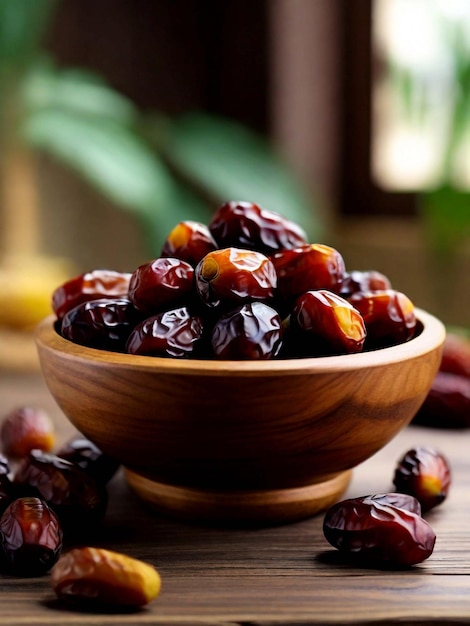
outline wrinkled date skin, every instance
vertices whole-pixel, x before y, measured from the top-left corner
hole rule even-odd
[[[416,329],[416,318],[414,305],[406,295],[391,288],[390,290],[354,293],[347,299],[360,312],[366,325],[367,332],[366,349],[373,349],[385,347],[406,342],[414,336]]]
[[[15,574],[25,576],[34,576],[46,573],[56,562],[59,557],[62,547],[62,528],[56,515],[43,500],[33,497],[22,497],[13,501],[3,513],[0,518],[0,530],[1,546],[7,562]]]
[[[254,250],[270,255],[280,250],[289,249],[307,244],[307,236],[303,229],[298,225],[273,212],[263,209],[256,204],[249,202],[240,202],[232,201],[222,204],[216,211],[209,225],[209,230],[220,248],[235,247]]]
[[[135,328],[130,335],[126,347],[126,351],[131,354],[180,358],[190,358],[197,349],[202,338],[203,328],[202,319],[198,316],[192,316],[187,307],[182,307],[177,309],[164,312],[146,319]]]
[[[61,333],[63,337],[75,343],[93,348],[118,352],[124,352],[125,345],[129,335],[137,323],[141,321],[142,317],[127,299],[101,299],[90,301],[77,306],[66,314],[62,320]]]
[[[4,417],[0,430],[0,441],[2,445],[2,449],[7,456],[15,458],[20,458],[27,455],[33,449],[40,449],[47,452],[51,450],[55,443],[55,435],[53,423],[48,414],[43,410],[36,407],[25,406],[17,408]]]
[[[55,455],[33,450],[26,458],[22,460],[15,473],[13,483],[43,499],[56,513],[65,531],[70,532],[92,530],[104,517],[107,506],[107,492],[105,487],[89,474],[77,465]]]
[[[83,470],[94,477],[100,484],[107,484],[117,471],[120,465],[118,461],[110,457],[104,453],[93,443],[83,436],[76,436],[65,443],[56,453],[57,456],[77,465]]]
[[[218,247],[207,225],[199,222],[191,221],[182,221],[175,226],[168,235],[164,242],[161,252],[161,257],[171,257],[180,259],[195,267],[204,256]]]
[[[330,507],[324,517],[323,530],[326,540],[337,549],[355,557],[360,562],[382,566],[387,565],[396,567],[411,566],[422,562],[432,554],[436,538],[433,528],[418,514],[390,503],[383,493],[378,499],[370,496],[345,500]],[[394,495],[392,502],[397,502]]]
[[[336,293],[340,291],[345,271],[345,265],[343,257],[335,248],[322,244],[309,244],[294,249],[278,252],[271,257],[278,277],[278,289],[280,297],[288,303],[308,291],[319,289],[325,289]]]
[[[362,351],[366,336],[366,330],[364,321],[360,313],[346,300],[338,295],[326,290],[318,290],[307,292],[298,298],[289,317],[289,330],[296,338],[296,354],[302,353],[306,356],[311,356],[354,353]]]
[[[245,304],[222,316],[215,325],[212,332],[211,343],[214,354],[218,359],[235,360],[246,359],[263,360],[275,357],[280,351],[282,344],[282,321],[276,310],[261,302],[254,302]]]
[[[368,270],[364,271],[356,270],[345,273],[344,278],[342,282],[340,295],[346,297],[352,295],[353,293],[374,291],[391,289],[392,287],[391,283],[388,277],[381,273],[375,270]]]
[[[196,267],[195,274],[196,288],[202,301],[209,307],[216,307],[220,305],[231,306],[237,306],[247,301],[260,300],[268,300],[273,298],[277,284],[276,272],[272,263],[268,257],[261,253],[250,250],[234,248],[225,248],[208,253]]]
[[[52,308],[58,319],[62,319],[67,312],[81,303],[96,299],[109,298],[119,298],[127,296],[131,273],[124,273],[103,269],[99,269],[82,274],[66,282],[60,286],[53,292],[52,299]]]
[[[138,267],[132,275],[129,286],[128,296],[133,305],[139,310],[147,314],[154,314],[166,309],[173,308],[184,303],[192,295],[194,270],[190,264],[176,258],[157,258]]]
[[[66,602],[97,607],[137,607],[144,606],[158,596],[161,586],[161,579],[155,568],[149,564],[142,561],[114,551],[86,546],[81,548],[75,548],[67,552],[63,553],[51,572],[51,585],[58,598]]]
[[[451,482],[451,473],[448,461],[440,452],[430,447],[420,446],[407,451],[400,460],[395,471],[393,482],[398,492],[402,492],[414,496],[420,503],[424,513],[442,503],[447,497]]]

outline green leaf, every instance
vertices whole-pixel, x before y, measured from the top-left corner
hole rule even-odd
[[[37,51],[56,4],[53,0],[0,0],[0,69],[10,71],[21,71],[31,60]]]
[[[244,200],[256,202],[265,208],[279,213],[303,226],[312,240],[320,237],[320,224],[315,218],[312,200],[288,167],[268,143],[244,126],[232,121],[198,113],[191,113],[175,121],[168,121],[164,124],[158,118],[147,120],[146,129],[175,170],[183,179],[189,181],[214,203],[214,210],[218,204],[227,200]]]
[[[115,90],[107,85],[103,79],[91,72],[79,69],[67,69],[57,70],[49,58],[45,57],[35,64],[31,69],[26,78],[23,92],[26,109],[32,112],[42,108],[51,108],[62,109],[67,112],[74,111],[89,115],[103,116],[108,119],[127,125],[135,123],[138,113],[133,103]]]
[[[24,127],[24,133],[29,142],[36,147],[44,150],[75,170],[116,204],[133,212],[151,232],[147,233],[152,242],[158,241],[174,224],[174,217],[171,213],[174,181],[164,165],[132,131],[119,125],[114,121],[81,115],[77,112],[43,109],[28,117]]]
[[[449,258],[454,256],[463,240],[470,235],[470,192],[456,189],[448,185],[444,185],[431,191],[422,194],[420,201],[420,208],[431,245],[433,250]]]

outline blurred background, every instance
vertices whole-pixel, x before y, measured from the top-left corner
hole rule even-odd
[[[388,275],[394,287],[450,325],[469,326],[470,211],[470,3],[466,0],[137,0],[0,0],[0,358],[13,360],[23,353],[25,335],[48,311],[51,291],[67,277],[98,267],[129,271],[158,254],[166,234],[181,218],[207,221],[220,202],[233,199],[254,201],[301,223],[312,240],[334,245],[342,252],[348,269],[376,269]]]

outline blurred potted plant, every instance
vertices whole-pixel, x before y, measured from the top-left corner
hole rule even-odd
[[[26,326],[36,321],[48,309],[52,283],[56,285],[66,269],[60,261],[41,256],[38,225],[40,206],[35,178],[34,156],[37,150],[45,151],[77,172],[121,209],[132,212],[141,227],[146,256],[157,256],[167,231],[180,219],[207,220],[217,203],[229,199],[249,199],[299,222],[311,236],[318,236],[320,226],[315,217],[311,198],[266,139],[233,121],[194,112],[173,120],[157,111],[145,113],[92,72],[71,68],[59,69],[42,50],[41,41],[54,13],[54,2],[50,0],[0,0],[0,133],[1,149],[0,172],[0,211],[5,225],[0,278],[10,288],[0,294],[0,323]]]

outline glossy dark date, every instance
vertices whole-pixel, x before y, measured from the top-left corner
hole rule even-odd
[[[250,359],[255,360],[264,360],[276,357],[279,353],[281,348],[283,331],[281,318],[273,308],[261,302],[254,302],[245,304],[222,316],[215,325],[212,333],[211,342],[213,352],[216,358],[230,360]]]
[[[62,547],[62,531],[60,523],[56,515],[43,500],[33,497],[23,497],[15,500],[10,504],[0,517],[0,544],[6,561],[9,567],[15,574],[25,576],[34,576],[45,574],[55,563],[59,557]]]
[[[90,474],[100,483],[105,484],[114,476],[119,467],[120,463],[102,452],[96,445],[86,438],[82,436],[76,436],[68,441],[56,452],[57,456],[77,465],[83,470]]]
[[[371,563],[379,565],[411,566],[426,560],[433,552],[436,536],[430,525],[418,514],[404,508],[400,508],[388,502],[388,498],[383,494],[378,498],[369,496],[345,500],[330,507],[325,515],[323,525],[324,536],[331,545],[348,554],[356,557],[358,563]],[[396,502],[395,495],[390,502]]]
[[[166,238],[161,251],[161,257],[171,257],[180,259],[195,267],[204,256],[218,247],[207,225],[199,222],[191,221],[182,221],[173,228]]]
[[[131,354],[153,356],[183,358],[192,356],[197,350],[202,338],[203,328],[202,318],[192,315],[186,307],[181,307],[152,316],[146,319],[134,328],[129,337],[126,347],[126,351]]]
[[[250,202],[239,202],[233,201],[222,204],[215,213],[209,225],[209,229],[220,248],[236,247],[258,251],[270,255],[279,250],[295,248],[307,243],[307,236],[303,229],[297,224],[285,218],[274,212],[263,209],[258,205]]]

